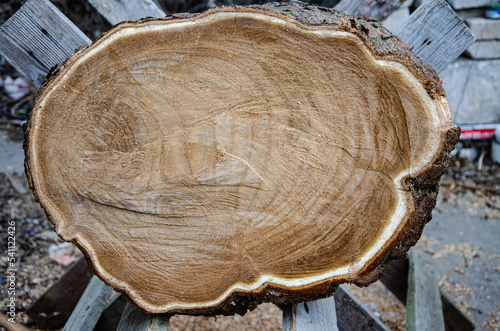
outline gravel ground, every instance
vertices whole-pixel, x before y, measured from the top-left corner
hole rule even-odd
[[[16,269],[16,311],[19,312],[17,322],[27,323],[28,319],[24,313],[36,299],[40,297],[53,283],[59,279],[68,267],[64,267],[49,258],[48,249],[51,245],[63,243],[52,230],[52,226],[39,206],[34,200],[30,190],[22,194],[13,187],[12,182],[21,184],[23,188],[27,188],[27,183],[24,174],[10,174],[9,178],[5,173],[0,173],[0,227],[2,231],[0,235],[1,240],[0,245],[0,285],[0,305],[3,314],[7,312],[7,305],[9,298],[6,277],[9,257],[14,257],[16,261],[14,269]],[[15,234],[16,250],[14,256],[9,256],[7,248],[8,237],[7,224],[10,220],[15,222]]]

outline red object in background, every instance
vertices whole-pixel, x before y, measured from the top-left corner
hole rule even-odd
[[[469,140],[488,139],[492,139],[495,133],[495,128],[489,128],[487,129],[462,129],[460,139],[463,140]]]
[[[497,128],[500,130],[500,123],[491,123],[489,124],[470,124],[460,125],[461,129],[461,133],[460,140],[483,140],[492,139],[495,135],[495,131]]]

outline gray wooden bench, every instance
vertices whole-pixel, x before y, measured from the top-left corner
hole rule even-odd
[[[0,54],[37,87],[41,85],[52,67],[62,62],[80,48],[92,42],[75,25],[47,0],[28,0],[0,29]],[[396,33],[416,54],[434,67],[438,72],[442,70],[474,42],[475,37],[444,0],[432,0],[419,7],[399,29]],[[116,294],[111,301],[112,288],[93,276],[66,322],[64,330],[167,330],[169,317],[165,315],[147,315],[133,307]],[[340,286],[333,297],[283,308],[283,330],[389,330],[372,314],[344,287]],[[446,316],[451,315],[462,322],[455,330],[473,330],[473,324],[457,309],[448,303],[442,306],[442,295],[439,290],[436,279],[413,252],[409,260],[408,283],[403,277],[405,285],[397,284],[401,277],[392,276],[395,281],[391,283],[387,274],[384,283],[390,288],[407,289],[407,330],[443,330],[451,325]],[[146,16],[165,16],[164,12],[151,0],[134,1],[130,0],[89,0],[105,18],[114,24],[124,20],[136,19]],[[402,271],[394,267],[393,273],[404,273],[404,266]],[[119,324],[117,316],[121,313]],[[344,0],[339,5],[346,5]]]

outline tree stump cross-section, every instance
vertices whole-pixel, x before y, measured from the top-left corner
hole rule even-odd
[[[222,7],[187,19],[151,19],[121,24],[55,69],[40,90],[26,129],[26,167],[31,186],[61,237],[80,246],[102,280],[127,294],[135,305],[149,312],[208,314],[243,312],[262,301],[288,304],[325,297],[340,283],[353,282],[365,285],[379,279],[384,264],[390,259],[404,257],[409,247],[416,242],[434,207],[438,181],[447,164],[448,154],[458,139],[459,131],[451,126],[450,114],[439,79],[432,68],[412,54],[411,50],[376,22],[295,3],[266,5],[261,8]]]

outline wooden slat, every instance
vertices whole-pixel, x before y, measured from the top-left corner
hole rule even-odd
[[[369,331],[390,331],[387,327],[370,311],[349,291],[342,285],[340,285],[334,295],[338,327],[340,331],[356,331],[360,330]]]
[[[13,189],[18,193],[22,195],[26,194],[28,192],[28,188],[18,179],[11,173],[7,171],[6,173],[5,171],[5,175],[10,183]]]
[[[409,257],[409,268],[406,317],[406,330],[411,331],[418,331],[422,330],[435,331],[443,331],[445,328],[441,302],[441,298],[437,279],[432,272],[428,269],[423,261],[419,257],[415,251],[411,251]]]
[[[118,294],[110,301],[104,310],[95,327],[93,331],[115,331],[117,328],[122,314],[127,303],[125,296]]]
[[[37,323],[38,328],[48,330],[61,329],[67,321],[83,293],[93,274],[83,257],[74,264],[74,266],[65,273],[60,280],[51,287],[31,306],[27,312],[28,316]]]
[[[328,298],[318,300],[299,304],[295,307],[285,307],[283,310],[283,331],[308,331],[321,330],[338,331],[337,320],[335,305],[335,300],[333,296]]]
[[[160,7],[152,0],[88,0],[89,3],[93,5],[102,16],[103,16],[113,25],[123,21],[140,19],[147,17],[165,17],[166,15]]]
[[[383,20],[396,10],[402,5],[403,0],[343,0],[335,6],[336,10],[342,11],[349,14],[359,16],[365,16],[374,18],[378,20]]]
[[[447,4],[445,0],[430,0],[425,2],[415,10],[408,20],[401,25],[396,33],[401,40],[411,47],[414,53],[432,66],[438,73],[465,51],[475,40],[475,36],[466,25],[456,14],[451,7]]]
[[[400,300],[406,305],[408,286],[408,275],[409,263],[408,258],[404,260],[394,260],[390,262],[385,270],[385,275],[381,278],[381,282]],[[448,331],[471,331],[475,329],[474,323],[442,292],[440,294],[442,303],[443,313],[445,324],[445,329]]]
[[[170,316],[166,315],[149,315],[135,308],[129,303],[127,303],[118,327],[117,331],[127,331],[131,330],[142,331],[167,331],[168,327],[168,323]]]
[[[112,288],[104,283],[94,275],[91,280],[66,324],[63,329],[63,331],[84,331],[93,330],[102,313],[113,290]]]
[[[403,260],[394,260],[389,263],[386,268],[384,272],[384,276],[379,280],[404,304],[406,304],[408,284],[407,285],[409,262],[407,258]]]
[[[28,0],[11,18],[0,27],[0,54],[9,62],[25,77],[32,82],[35,86],[39,87],[52,67],[62,62],[80,48],[87,45],[91,42],[76,26],[53,5],[47,0]]]

